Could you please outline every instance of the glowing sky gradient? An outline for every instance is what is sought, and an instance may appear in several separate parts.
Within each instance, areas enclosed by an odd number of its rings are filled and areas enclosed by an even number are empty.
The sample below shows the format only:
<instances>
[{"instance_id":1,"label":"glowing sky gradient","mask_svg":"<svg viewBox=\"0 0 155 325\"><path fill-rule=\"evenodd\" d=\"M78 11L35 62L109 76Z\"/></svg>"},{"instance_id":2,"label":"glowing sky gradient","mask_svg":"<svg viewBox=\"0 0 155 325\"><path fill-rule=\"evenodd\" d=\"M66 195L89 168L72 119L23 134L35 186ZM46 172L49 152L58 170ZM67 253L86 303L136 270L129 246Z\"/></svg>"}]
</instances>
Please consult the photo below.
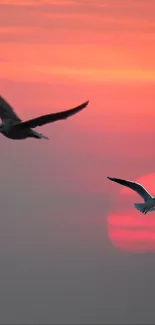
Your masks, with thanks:
<instances>
[{"instance_id":1,"label":"glowing sky gradient","mask_svg":"<svg viewBox=\"0 0 155 325\"><path fill-rule=\"evenodd\" d=\"M143 218L133 208L133 196L122 194L120 186L107 180L105 176L111 176L136 180L143 180L148 186L151 182L147 175L155 173L155 1L151 0L27 0L0 0L0 92L15 109L21 118L28 119L38 115L70 108L88 99L90 103L86 110L68 120L43 127L39 131L50 137L50 141L25 140L21 142L11 141L0 135L1 159L0 204L1 208L0 229L0 256L1 268L0 272L1 290L4 294L0 301L0 323L79 323L147 323L155 320L154 302L155 298L154 263L155 238L154 229L155 211ZM150 189L155 193L155 182L153 181Z\"/></svg>"}]
</instances>

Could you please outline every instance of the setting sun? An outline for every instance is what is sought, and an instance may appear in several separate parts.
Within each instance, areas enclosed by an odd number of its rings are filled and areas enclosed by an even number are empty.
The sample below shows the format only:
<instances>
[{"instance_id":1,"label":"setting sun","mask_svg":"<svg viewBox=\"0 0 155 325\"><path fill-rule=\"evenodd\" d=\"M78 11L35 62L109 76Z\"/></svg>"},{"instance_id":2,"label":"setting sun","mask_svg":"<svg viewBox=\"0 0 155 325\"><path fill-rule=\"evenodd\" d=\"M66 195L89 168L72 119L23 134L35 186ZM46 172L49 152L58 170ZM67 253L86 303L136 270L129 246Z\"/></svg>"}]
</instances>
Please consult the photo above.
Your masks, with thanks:
<instances>
[{"instance_id":1,"label":"setting sun","mask_svg":"<svg viewBox=\"0 0 155 325\"><path fill-rule=\"evenodd\" d=\"M143 202L139 195L131 190L127 188L123 188L120 192L113 207L111 214L108 217L108 232L109 238L114 246L119 249L136 253L142 253L151 251L155 251L155 211L149 213L145 215L143 215L138 211L135 210L134 205L135 202ZM150 194L155 196L155 174L148 174L137 179L136 181L144 186L150 193ZM121 208L123 204L123 210ZM131 208L128 206L131 205Z\"/></svg>"}]
</instances>

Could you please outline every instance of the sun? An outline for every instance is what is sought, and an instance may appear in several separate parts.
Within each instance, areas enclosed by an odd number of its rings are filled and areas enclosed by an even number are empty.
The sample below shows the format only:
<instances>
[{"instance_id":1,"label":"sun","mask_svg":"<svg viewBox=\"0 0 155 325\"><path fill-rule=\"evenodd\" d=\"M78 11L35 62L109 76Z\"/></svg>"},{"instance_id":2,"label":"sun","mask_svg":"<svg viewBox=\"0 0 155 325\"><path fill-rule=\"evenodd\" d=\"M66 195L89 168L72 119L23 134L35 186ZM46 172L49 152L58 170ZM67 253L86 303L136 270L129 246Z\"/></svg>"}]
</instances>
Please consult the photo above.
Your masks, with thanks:
<instances>
[{"instance_id":1,"label":"sun","mask_svg":"<svg viewBox=\"0 0 155 325\"><path fill-rule=\"evenodd\" d=\"M138 211L134 208L134 203L142 202L142 198L138 194L131 190L120 185L121 189L110 214L108 217L108 235L111 242L113 246L121 250L130 252L134 253L138 253L155 252L155 211L149 213L145 215L143 215ZM145 175L135 180L137 182L142 184L151 194L155 196L155 173L150 173L152 174Z\"/></svg>"}]
</instances>

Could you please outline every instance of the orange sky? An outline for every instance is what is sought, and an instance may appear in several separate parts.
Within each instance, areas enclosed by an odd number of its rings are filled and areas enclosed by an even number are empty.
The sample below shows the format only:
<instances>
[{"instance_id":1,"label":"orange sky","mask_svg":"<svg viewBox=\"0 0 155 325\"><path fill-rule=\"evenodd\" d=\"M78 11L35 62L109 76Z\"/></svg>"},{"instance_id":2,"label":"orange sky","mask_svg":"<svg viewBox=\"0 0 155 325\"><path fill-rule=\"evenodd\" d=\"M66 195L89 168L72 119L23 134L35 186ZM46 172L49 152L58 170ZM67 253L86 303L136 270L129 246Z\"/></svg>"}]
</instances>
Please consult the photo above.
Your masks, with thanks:
<instances>
[{"instance_id":1,"label":"orange sky","mask_svg":"<svg viewBox=\"0 0 155 325\"><path fill-rule=\"evenodd\" d=\"M67 127L58 124L52 129L60 135L64 132L75 132L74 140L67 136L71 143L64 149L63 139L59 144L63 153L71 154L76 146L75 158L81 159L79 173L73 173L70 185L72 190L100 193L113 191L112 184L105 185L103 181L107 173L117 177L137 178L154 171L154 152L153 148L155 139L154 133L155 117L155 62L154 58L155 48L155 24L154 20L155 6L155 0L82 0L64 0L50 1L38 0L0 0L0 11L1 15L0 24L0 81L1 93L16 109L20 116L24 119L40 114L70 107L88 99L90 100L89 108L80 115L69 122ZM53 136L50 126L46 126L46 133ZM83 168L83 162L87 166L85 172ZM95 174L91 170L99 170ZM66 180L64 175L60 176L64 178L64 185ZM88 167L86 161L90 162ZM78 168L78 163L74 169Z\"/></svg>"},{"instance_id":2,"label":"orange sky","mask_svg":"<svg viewBox=\"0 0 155 325\"><path fill-rule=\"evenodd\" d=\"M16 1L12 0L8 1L4 1L0 0L1 14L0 37L1 46L0 63L1 79L8 79L15 82L28 82L36 83L36 88L38 82L65 84L74 85L74 89L80 85L85 85L83 92L80 99L85 99L84 97L90 94L89 88L93 87L95 93L100 85L106 84L151 82L155 83L155 63L154 59L155 47L154 43L155 37L154 11L155 5L153 1L138 0L134 1L130 0L90 1L38 1ZM8 91L3 85L3 81L1 80L1 90L8 98ZM99 107L102 100L94 96ZM140 109L140 105L136 105L136 110ZM149 110L153 108L148 107Z\"/></svg>"},{"instance_id":3,"label":"orange sky","mask_svg":"<svg viewBox=\"0 0 155 325\"><path fill-rule=\"evenodd\" d=\"M1 50L0 62L1 78L8 78L12 80L25 81L36 81L39 79L50 82L52 77L58 77L60 81L68 77L80 82L94 83L111 82L155 81L155 66L154 57L155 47L154 43L155 35L154 11L155 5L153 1L133 1L129 0L123 1L112 0L108 1L41 1L16 1L12 0L8 1L4 1L0 0L1 12L1 26L0 30Z\"/></svg>"}]
</instances>

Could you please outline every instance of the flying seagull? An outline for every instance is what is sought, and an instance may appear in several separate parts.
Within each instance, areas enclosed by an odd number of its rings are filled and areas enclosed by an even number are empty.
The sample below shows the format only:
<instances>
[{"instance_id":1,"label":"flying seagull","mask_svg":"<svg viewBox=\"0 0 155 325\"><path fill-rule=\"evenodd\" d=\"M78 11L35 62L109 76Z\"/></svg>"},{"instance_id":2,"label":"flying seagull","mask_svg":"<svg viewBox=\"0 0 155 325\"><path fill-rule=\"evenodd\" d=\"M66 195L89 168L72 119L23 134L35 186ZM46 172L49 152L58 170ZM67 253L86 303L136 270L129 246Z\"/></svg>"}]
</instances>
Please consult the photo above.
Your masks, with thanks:
<instances>
[{"instance_id":1,"label":"flying seagull","mask_svg":"<svg viewBox=\"0 0 155 325\"><path fill-rule=\"evenodd\" d=\"M7 103L5 99L0 96L0 117L2 121L2 123L0 126L0 133L9 138L12 139L21 140L19 139L33 138L42 139L40 138L48 139L48 137L44 136L44 135L33 130L34 127L45 125L43 124L51 123L56 121L65 119L79 112L85 108L88 105L89 101L87 101L78 106L68 110L50 114L44 115L41 116L30 120L24 121L21 120L17 115L11 106Z\"/></svg>"},{"instance_id":2,"label":"flying seagull","mask_svg":"<svg viewBox=\"0 0 155 325\"><path fill-rule=\"evenodd\" d=\"M143 199L145 203L136 203L134 204L135 208L141 212L141 213L145 214L149 211L154 211L155 209L155 197L151 196L151 195L141 184L127 180L120 179L111 177L107 177L108 179L125 186L131 189L139 194Z\"/></svg>"}]
</instances>

